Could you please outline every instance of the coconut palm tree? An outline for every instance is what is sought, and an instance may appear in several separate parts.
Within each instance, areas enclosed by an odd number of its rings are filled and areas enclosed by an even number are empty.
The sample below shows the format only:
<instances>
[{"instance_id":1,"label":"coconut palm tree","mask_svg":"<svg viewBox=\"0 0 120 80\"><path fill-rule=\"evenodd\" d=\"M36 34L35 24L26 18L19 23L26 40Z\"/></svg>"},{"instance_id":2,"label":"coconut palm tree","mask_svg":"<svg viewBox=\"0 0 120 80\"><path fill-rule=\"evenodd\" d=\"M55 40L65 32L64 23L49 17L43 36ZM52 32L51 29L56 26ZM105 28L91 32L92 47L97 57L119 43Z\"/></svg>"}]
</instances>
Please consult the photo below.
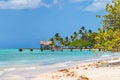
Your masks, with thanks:
<instances>
[{"instance_id":1,"label":"coconut palm tree","mask_svg":"<svg viewBox=\"0 0 120 80\"><path fill-rule=\"evenodd\" d=\"M69 41L69 38L67 37L65 37L65 41Z\"/></svg>"},{"instance_id":2,"label":"coconut palm tree","mask_svg":"<svg viewBox=\"0 0 120 80\"><path fill-rule=\"evenodd\" d=\"M64 44L63 38L60 38L59 42L60 41L61 48L63 48Z\"/></svg>"},{"instance_id":3,"label":"coconut palm tree","mask_svg":"<svg viewBox=\"0 0 120 80\"><path fill-rule=\"evenodd\" d=\"M63 44L63 38L60 38L60 42L62 46Z\"/></svg>"},{"instance_id":4,"label":"coconut palm tree","mask_svg":"<svg viewBox=\"0 0 120 80\"><path fill-rule=\"evenodd\" d=\"M69 42L70 42L68 37L65 37L65 42L64 40L65 46L69 46Z\"/></svg>"},{"instance_id":5,"label":"coconut palm tree","mask_svg":"<svg viewBox=\"0 0 120 80\"><path fill-rule=\"evenodd\" d=\"M88 39L90 39L89 35L92 34L92 30L90 28L88 31Z\"/></svg>"},{"instance_id":6,"label":"coconut palm tree","mask_svg":"<svg viewBox=\"0 0 120 80\"><path fill-rule=\"evenodd\" d=\"M56 45L60 45L60 38L59 33L56 33L54 37L55 37L55 41Z\"/></svg>"},{"instance_id":7,"label":"coconut palm tree","mask_svg":"<svg viewBox=\"0 0 120 80\"><path fill-rule=\"evenodd\" d=\"M90 30L89 28L88 33L91 34L92 32L91 28Z\"/></svg>"},{"instance_id":8,"label":"coconut palm tree","mask_svg":"<svg viewBox=\"0 0 120 80\"><path fill-rule=\"evenodd\" d=\"M50 38L50 41L52 41L52 44L50 45L55 45L55 43L54 38Z\"/></svg>"},{"instance_id":9,"label":"coconut palm tree","mask_svg":"<svg viewBox=\"0 0 120 80\"><path fill-rule=\"evenodd\" d=\"M72 35L70 37L72 42L74 39Z\"/></svg>"},{"instance_id":10,"label":"coconut palm tree","mask_svg":"<svg viewBox=\"0 0 120 80\"><path fill-rule=\"evenodd\" d=\"M78 36L77 32L72 33L74 34L74 39L75 41L78 37Z\"/></svg>"},{"instance_id":11,"label":"coconut palm tree","mask_svg":"<svg viewBox=\"0 0 120 80\"><path fill-rule=\"evenodd\" d=\"M55 35L55 39L58 40L60 39L59 33L56 33Z\"/></svg>"},{"instance_id":12,"label":"coconut palm tree","mask_svg":"<svg viewBox=\"0 0 120 80\"><path fill-rule=\"evenodd\" d=\"M80 39L82 35L82 31L81 28L78 32L79 38Z\"/></svg>"},{"instance_id":13,"label":"coconut palm tree","mask_svg":"<svg viewBox=\"0 0 120 80\"><path fill-rule=\"evenodd\" d=\"M81 28L81 29L84 33L85 28L83 25Z\"/></svg>"},{"instance_id":14,"label":"coconut palm tree","mask_svg":"<svg viewBox=\"0 0 120 80\"><path fill-rule=\"evenodd\" d=\"M50 38L50 41L52 41L51 48L52 50L55 45L55 41L54 38Z\"/></svg>"}]
</instances>

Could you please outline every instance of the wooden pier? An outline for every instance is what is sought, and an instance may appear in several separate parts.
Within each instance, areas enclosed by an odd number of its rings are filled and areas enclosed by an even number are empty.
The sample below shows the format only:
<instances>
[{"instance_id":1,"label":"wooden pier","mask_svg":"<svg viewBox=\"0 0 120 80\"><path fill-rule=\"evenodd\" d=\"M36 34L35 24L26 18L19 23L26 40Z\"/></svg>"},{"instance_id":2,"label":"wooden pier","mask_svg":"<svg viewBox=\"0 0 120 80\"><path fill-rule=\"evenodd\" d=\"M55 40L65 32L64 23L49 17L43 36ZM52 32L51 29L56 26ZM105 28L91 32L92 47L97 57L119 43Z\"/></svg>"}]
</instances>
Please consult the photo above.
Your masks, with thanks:
<instances>
[{"instance_id":1,"label":"wooden pier","mask_svg":"<svg viewBox=\"0 0 120 80\"><path fill-rule=\"evenodd\" d=\"M19 48L18 51L23 52L21 51L28 50L32 52L34 50L42 50L39 48Z\"/></svg>"}]
</instances>

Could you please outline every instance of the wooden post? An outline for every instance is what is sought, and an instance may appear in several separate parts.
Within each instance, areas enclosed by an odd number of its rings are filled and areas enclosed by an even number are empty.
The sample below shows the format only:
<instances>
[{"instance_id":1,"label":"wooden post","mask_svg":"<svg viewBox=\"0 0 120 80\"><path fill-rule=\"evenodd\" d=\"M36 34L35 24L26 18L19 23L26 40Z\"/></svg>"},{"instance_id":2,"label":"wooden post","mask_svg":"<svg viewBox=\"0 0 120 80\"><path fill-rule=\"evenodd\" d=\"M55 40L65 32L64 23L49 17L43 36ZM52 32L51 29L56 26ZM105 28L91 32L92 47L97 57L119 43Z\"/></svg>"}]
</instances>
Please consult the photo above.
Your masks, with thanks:
<instances>
[{"instance_id":1,"label":"wooden post","mask_svg":"<svg viewBox=\"0 0 120 80\"><path fill-rule=\"evenodd\" d=\"M31 51L33 51L32 47L30 50Z\"/></svg>"},{"instance_id":2,"label":"wooden post","mask_svg":"<svg viewBox=\"0 0 120 80\"><path fill-rule=\"evenodd\" d=\"M91 49L88 50L91 51Z\"/></svg>"},{"instance_id":3,"label":"wooden post","mask_svg":"<svg viewBox=\"0 0 120 80\"><path fill-rule=\"evenodd\" d=\"M63 49L60 50L63 52Z\"/></svg>"},{"instance_id":4,"label":"wooden post","mask_svg":"<svg viewBox=\"0 0 120 80\"><path fill-rule=\"evenodd\" d=\"M98 50L101 51L101 49Z\"/></svg>"},{"instance_id":5,"label":"wooden post","mask_svg":"<svg viewBox=\"0 0 120 80\"><path fill-rule=\"evenodd\" d=\"M73 51L71 47L70 51Z\"/></svg>"},{"instance_id":6,"label":"wooden post","mask_svg":"<svg viewBox=\"0 0 120 80\"><path fill-rule=\"evenodd\" d=\"M52 52L54 52L54 49L51 49Z\"/></svg>"},{"instance_id":7,"label":"wooden post","mask_svg":"<svg viewBox=\"0 0 120 80\"><path fill-rule=\"evenodd\" d=\"M41 48L41 53L43 50L42 44L40 50Z\"/></svg>"},{"instance_id":8,"label":"wooden post","mask_svg":"<svg viewBox=\"0 0 120 80\"><path fill-rule=\"evenodd\" d=\"M82 51L82 48L80 48L80 51Z\"/></svg>"},{"instance_id":9,"label":"wooden post","mask_svg":"<svg viewBox=\"0 0 120 80\"><path fill-rule=\"evenodd\" d=\"M24 50L20 48L19 51L22 52Z\"/></svg>"}]
</instances>

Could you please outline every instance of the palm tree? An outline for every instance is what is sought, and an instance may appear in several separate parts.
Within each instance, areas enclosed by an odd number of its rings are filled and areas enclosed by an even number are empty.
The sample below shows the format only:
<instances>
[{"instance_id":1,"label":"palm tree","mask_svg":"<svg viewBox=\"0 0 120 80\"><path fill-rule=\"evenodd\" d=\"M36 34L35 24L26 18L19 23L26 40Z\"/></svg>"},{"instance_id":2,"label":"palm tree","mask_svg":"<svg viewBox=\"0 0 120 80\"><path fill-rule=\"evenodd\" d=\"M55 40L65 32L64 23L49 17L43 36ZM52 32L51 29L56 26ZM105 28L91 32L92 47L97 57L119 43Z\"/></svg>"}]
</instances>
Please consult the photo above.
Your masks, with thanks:
<instances>
[{"instance_id":1,"label":"palm tree","mask_svg":"<svg viewBox=\"0 0 120 80\"><path fill-rule=\"evenodd\" d=\"M84 33L85 28L83 25L81 28L81 29Z\"/></svg>"},{"instance_id":2,"label":"palm tree","mask_svg":"<svg viewBox=\"0 0 120 80\"><path fill-rule=\"evenodd\" d=\"M75 41L78 37L78 36L77 32L72 33L74 34L74 39Z\"/></svg>"},{"instance_id":3,"label":"palm tree","mask_svg":"<svg viewBox=\"0 0 120 80\"><path fill-rule=\"evenodd\" d=\"M78 34L81 39L82 32L81 28L78 33Z\"/></svg>"},{"instance_id":4,"label":"palm tree","mask_svg":"<svg viewBox=\"0 0 120 80\"><path fill-rule=\"evenodd\" d=\"M63 43L63 38L60 38L60 42L62 46Z\"/></svg>"},{"instance_id":5,"label":"palm tree","mask_svg":"<svg viewBox=\"0 0 120 80\"><path fill-rule=\"evenodd\" d=\"M67 37L65 37L65 41L69 41L69 38Z\"/></svg>"},{"instance_id":6,"label":"palm tree","mask_svg":"<svg viewBox=\"0 0 120 80\"><path fill-rule=\"evenodd\" d=\"M56 44L55 43L54 38L50 38L50 41L52 41L52 45Z\"/></svg>"},{"instance_id":7,"label":"palm tree","mask_svg":"<svg viewBox=\"0 0 120 80\"><path fill-rule=\"evenodd\" d=\"M60 39L59 33L56 33L55 35L55 39L58 40Z\"/></svg>"},{"instance_id":8,"label":"palm tree","mask_svg":"<svg viewBox=\"0 0 120 80\"><path fill-rule=\"evenodd\" d=\"M79 33L80 34L82 34L82 30L80 28Z\"/></svg>"},{"instance_id":9,"label":"palm tree","mask_svg":"<svg viewBox=\"0 0 120 80\"><path fill-rule=\"evenodd\" d=\"M92 30L89 29L88 32L90 35L92 32Z\"/></svg>"},{"instance_id":10,"label":"palm tree","mask_svg":"<svg viewBox=\"0 0 120 80\"><path fill-rule=\"evenodd\" d=\"M83 25L81 28L81 33L82 31L81 35L81 39L84 40L86 36L86 34L85 27Z\"/></svg>"},{"instance_id":11,"label":"palm tree","mask_svg":"<svg viewBox=\"0 0 120 80\"><path fill-rule=\"evenodd\" d=\"M87 31L86 28L84 33L87 34L89 33Z\"/></svg>"},{"instance_id":12,"label":"palm tree","mask_svg":"<svg viewBox=\"0 0 120 80\"><path fill-rule=\"evenodd\" d=\"M92 33L92 30L88 30L88 32L83 25L81 28L81 33L82 31L81 36L82 41L83 40L87 40L88 38L88 33Z\"/></svg>"},{"instance_id":13,"label":"palm tree","mask_svg":"<svg viewBox=\"0 0 120 80\"><path fill-rule=\"evenodd\" d=\"M64 43L63 38L60 38L59 42L60 40L61 49L64 45Z\"/></svg>"},{"instance_id":14,"label":"palm tree","mask_svg":"<svg viewBox=\"0 0 120 80\"><path fill-rule=\"evenodd\" d=\"M59 33L56 33L55 36L55 41L56 45L60 45L60 38Z\"/></svg>"},{"instance_id":15,"label":"palm tree","mask_svg":"<svg viewBox=\"0 0 120 80\"><path fill-rule=\"evenodd\" d=\"M70 37L72 42L74 40L72 34Z\"/></svg>"},{"instance_id":16,"label":"palm tree","mask_svg":"<svg viewBox=\"0 0 120 80\"><path fill-rule=\"evenodd\" d=\"M50 41L52 41L51 48L52 49L55 45L55 43L54 38L50 38Z\"/></svg>"},{"instance_id":17,"label":"palm tree","mask_svg":"<svg viewBox=\"0 0 120 80\"><path fill-rule=\"evenodd\" d=\"M65 46L67 46L69 45L69 38L67 37L65 37L65 42L64 40Z\"/></svg>"},{"instance_id":18,"label":"palm tree","mask_svg":"<svg viewBox=\"0 0 120 80\"><path fill-rule=\"evenodd\" d=\"M82 38L82 40L86 40L87 39L87 35L86 34L82 34L81 40Z\"/></svg>"}]
</instances>

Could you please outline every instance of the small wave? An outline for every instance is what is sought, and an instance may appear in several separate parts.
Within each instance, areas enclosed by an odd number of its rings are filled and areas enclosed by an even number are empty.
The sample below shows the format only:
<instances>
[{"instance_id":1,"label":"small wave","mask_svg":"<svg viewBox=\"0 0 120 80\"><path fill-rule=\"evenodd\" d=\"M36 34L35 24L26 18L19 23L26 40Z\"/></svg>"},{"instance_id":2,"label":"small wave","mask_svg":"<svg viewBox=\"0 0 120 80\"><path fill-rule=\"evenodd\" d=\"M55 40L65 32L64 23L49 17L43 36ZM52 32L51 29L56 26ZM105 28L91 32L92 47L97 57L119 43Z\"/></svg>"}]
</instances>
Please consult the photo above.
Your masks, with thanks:
<instances>
[{"instance_id":1,"label":"small wave","mask_svg":"<svg viewBox=\"0 0 120 80\"><path fill-rule=\"evenodd\" d=\"M115 63L120 62L120 60L112 60L108 61L108 63Z\"/></svg>"},{"instance_id":2,"label":"small wave","mask_svg":"<svg viewBox=\"0 0 120 80\"><path fill-rule=\"evenodd\" d=\"M71 63L73 62L71 61L65 61L67 62L63 62L55 64L56 67L66 67Z\"/></svg>"},{"instance_id":3,"label":"small wave","mask_svg":"<svg viewBox=\"0 0 120 80\"><path fill-rule=\"evenodd\" d=\"M24 69L29 70L33 70L37 68L35 67L27 67Z\"/></svg>"},{"instance_id":4,"label":"small wave","mask_svg":"<svg viewBox=\"0 0 120 80\"><path fill-rule=\"evenodd\" d=\"M69 65L63 63L59 63L54 66L59 67L65 67Z\"/></svg>"},{"instance_id":5,"label":"small wave","mask_svg":"<svg viewBox=\"0 0 120 80\"><path fill-rule=\"evenodd\" d=\"M87 62L95 61L99 60L99 58L95 59L97 58L93 59L90 59L82 61L83 63L84 61Z\"/></svg>"},{"instance_id":6,"label":"small wave","mask_svg":"<svg viewBox=\"0 0 120 80\"><path fill-rule=\"evenodd\" d=\"M13 71L17 69L15 68L8 68L4 69L4 71Z\"/></svg>"},{"instance_id":7,"label":"small wave","mask_svg":"<svg viewBox=\"0 0 120 80\"><path fill-rule=\"evenodd\" d=\"M67 61L65 62L62 63L68 64L73 62L71 61Z\"/></svg>"},{"instance_id":8,"label":"small wave","mask_svg":"<svg viewBox=\"0 0 120 80\"><path fill-rule=\"evenodd\" d=\"M103 55L100 57L111 57L113 55Z\"/></svg>"}]
</instances>

